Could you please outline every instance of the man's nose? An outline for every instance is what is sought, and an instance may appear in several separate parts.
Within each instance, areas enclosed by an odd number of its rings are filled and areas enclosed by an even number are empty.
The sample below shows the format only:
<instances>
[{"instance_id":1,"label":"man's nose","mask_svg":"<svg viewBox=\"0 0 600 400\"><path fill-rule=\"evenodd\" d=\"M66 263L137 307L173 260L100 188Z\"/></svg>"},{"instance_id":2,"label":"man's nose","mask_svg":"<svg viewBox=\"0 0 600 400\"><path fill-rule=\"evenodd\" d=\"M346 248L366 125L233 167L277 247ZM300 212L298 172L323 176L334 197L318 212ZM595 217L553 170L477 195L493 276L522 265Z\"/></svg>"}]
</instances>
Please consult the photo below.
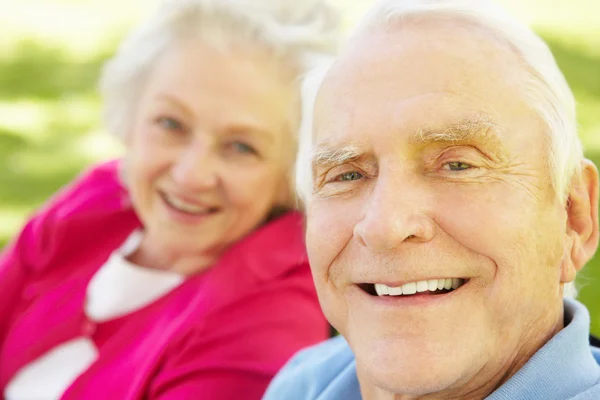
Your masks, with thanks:
<instances>
[{"instance_id":1,"label":"man's nose","mask_svg":"<svg viewBox=\"0 0 600 400\"><path fill-rule=\"evenodd\" d=\"M431 200L424 183L412 182L403 182L388 179L378 181L375 186L366 205L367 209L362 219L355 225L354 234L363 245L377 252L393 250L405 242L424 243L430 241L433 237L437 228L430 211Z\"/></svg>"},{"instance_id":2,"label":"man's nose","mask_svg":"<svg viewBox=\"0 0 600 400\"><path fill-rule=\"evenodd\" d=\"M213 149L211 144L205 141L196 141L189 145L179 153L171 171L172 177L176 184L181 187L192 191L207 190L215 187L218 180L218 165L219 161L217 152Z\"/></svg>"}]
</instances>

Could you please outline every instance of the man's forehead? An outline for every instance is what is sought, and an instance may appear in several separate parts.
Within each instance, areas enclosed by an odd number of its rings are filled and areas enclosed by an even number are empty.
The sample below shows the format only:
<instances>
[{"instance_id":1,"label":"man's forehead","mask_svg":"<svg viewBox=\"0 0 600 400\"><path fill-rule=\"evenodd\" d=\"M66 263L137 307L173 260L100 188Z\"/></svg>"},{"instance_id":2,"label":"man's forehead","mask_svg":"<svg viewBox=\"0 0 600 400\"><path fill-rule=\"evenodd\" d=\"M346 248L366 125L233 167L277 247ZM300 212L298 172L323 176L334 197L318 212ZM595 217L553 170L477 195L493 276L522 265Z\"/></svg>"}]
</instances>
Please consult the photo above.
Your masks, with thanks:
<instances>
[{"instance_id":1,"label":"man's forehead","mask_svg":"<svg viewBox=\"0 0 600 400\"><path fill-rule=\"evenodd\" d=\"M461 142L473 140L501 146L502 141L498 134L501 127L511 130L513 124L530 119L532 114L526 103L523 91L524 76L519 57L510 47L503 44L490 46L489 32L481 32L477 26L472 27L478 38L467 35L472 26L460 27L461 37L449 35L456 24L449 23L442 28L429 27L415 36L424 35L415 42L405 38L404 32L412 28L408 26L395 30L390 29L366 33L355 38L326 76L317 99L314 124L314 142L317 148L339 148L349 145L360 147L373 131L409 134L411 144L438 142ZM429 29L436 34L428 35Z\"/></svg>"},{"instance_id":2,"label":"man's forehead","mask_svg":"<svg viewBox=\"0 0 600 400\"><path fill-rule=\"evenodd\" d=\"M384 81L389 84L410 82L416 79L426 78L439 90L451 90L461 84L463 78L474 79L481 75L485 77L487 71L492 79L494 74L507 73L511 79L521 80L523 69L520 57L508 43L498 38L492 31L477 24L457 17L431 15L413 22L404 22L400 25L384 26L358 33L347 44L325 78L321 90L325 91L332 86L336 87L336 97L343 89L336 84L346 85L346 89L351 90L352 86L348 81ZM374 63L380 63L376 67L376 74L374 70Z\"/></svg>"}]
</instances>

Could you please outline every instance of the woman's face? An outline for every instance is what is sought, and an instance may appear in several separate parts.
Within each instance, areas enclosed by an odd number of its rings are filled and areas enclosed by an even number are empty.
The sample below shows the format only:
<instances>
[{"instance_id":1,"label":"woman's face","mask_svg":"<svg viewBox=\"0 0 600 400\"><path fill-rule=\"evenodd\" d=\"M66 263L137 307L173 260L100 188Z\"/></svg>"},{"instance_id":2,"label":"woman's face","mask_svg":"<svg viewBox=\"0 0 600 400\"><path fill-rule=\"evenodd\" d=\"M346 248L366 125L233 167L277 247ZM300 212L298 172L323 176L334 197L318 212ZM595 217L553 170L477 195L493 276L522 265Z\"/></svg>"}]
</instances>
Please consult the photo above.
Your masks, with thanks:
<instances>
[{"instance_id":1,"label":"woman's face","mask_svg":"<svg viewBox=\"0 0 600 400\"><path fill-rule=\"evenodd\" d=\"M291 131L296 109L295 88L281 66L260 50L235 47L224 53L197 40L191 39L176 44L161 56L147 80L127 140L126 177L134 206L147 232L141 249L157 255L151 263L175 263L183 257L198 257L206 264L212 263L226 247L246 235L263 222L275 205L290 204L288 175L294 158Z\"/></svg>"}]
</instances>

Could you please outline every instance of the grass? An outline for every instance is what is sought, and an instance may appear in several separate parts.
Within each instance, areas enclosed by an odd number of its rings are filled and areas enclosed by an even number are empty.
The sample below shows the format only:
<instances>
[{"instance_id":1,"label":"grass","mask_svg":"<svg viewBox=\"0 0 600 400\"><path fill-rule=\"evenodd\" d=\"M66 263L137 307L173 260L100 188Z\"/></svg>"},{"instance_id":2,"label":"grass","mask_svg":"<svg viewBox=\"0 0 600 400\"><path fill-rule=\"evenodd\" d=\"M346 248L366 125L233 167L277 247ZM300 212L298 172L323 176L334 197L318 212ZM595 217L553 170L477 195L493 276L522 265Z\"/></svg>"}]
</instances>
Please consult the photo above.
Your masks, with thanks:
<instances>
[{"instance_id":1,"label":"grass","mask_svg":"<svg viewBox=\"0 0 600 400\"><path fill-rule=\"evenodd\" d=\"M99 116L100 100L96 91L96 83L103 62L115 49L122 27L137 19L146 5L142 0L128 2L131 8L123 12L123 3L115 0L91 0L85 4L76 0L56 0L56 8L40 0L24 0L12 5L0 2L0 24L3 28L3 35L0 39L0 248L17 232L25 217L87 165L118 153L118 146L102 133ZM600 7L595 0L572 0L560 8L549 9L545 0L518 1L504 0L509 9L522 10L527 20L533 21L550 46L576 95L578 102L580 132L589 157L600 166L600 42L600 33L593 17L600 14ZM599 253L579 275L580 299L589 307L592 317L592 332L600 336L600 255ZM346 10L346 21L354 20L366 5L357 1L336 0L337 5ZM60 10L68 10L61 21ZM77 24L70 25L71 20L77 20ZM54 17L45 17L49 11Z\"/></svg>"}]
</instances>

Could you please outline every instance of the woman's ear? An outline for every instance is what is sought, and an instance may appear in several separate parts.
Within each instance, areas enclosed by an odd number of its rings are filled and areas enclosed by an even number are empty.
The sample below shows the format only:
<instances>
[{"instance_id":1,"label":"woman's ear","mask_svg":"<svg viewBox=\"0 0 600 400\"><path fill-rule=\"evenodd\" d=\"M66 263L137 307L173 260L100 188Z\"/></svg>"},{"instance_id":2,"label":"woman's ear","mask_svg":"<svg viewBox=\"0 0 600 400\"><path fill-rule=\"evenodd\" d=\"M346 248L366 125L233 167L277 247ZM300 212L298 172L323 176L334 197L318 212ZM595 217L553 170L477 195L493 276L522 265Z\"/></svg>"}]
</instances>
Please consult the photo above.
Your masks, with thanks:
<instances>
[{"instance_id":1,"label":"woman's ear","mask_svg":"<svg viewBox=\"0 0 600 400\"><path fill-rule=\"evenodd\" d=\"M576 274L593 256L598 246L599 231L598 220L598 170L592 162L586 159L582 163L581 170L573 179L567 203L567 232L569 249L566 255L571 260L565 260L561 274L561 281L566 283L574 280Z\"/></svg>"}]
</instances>

